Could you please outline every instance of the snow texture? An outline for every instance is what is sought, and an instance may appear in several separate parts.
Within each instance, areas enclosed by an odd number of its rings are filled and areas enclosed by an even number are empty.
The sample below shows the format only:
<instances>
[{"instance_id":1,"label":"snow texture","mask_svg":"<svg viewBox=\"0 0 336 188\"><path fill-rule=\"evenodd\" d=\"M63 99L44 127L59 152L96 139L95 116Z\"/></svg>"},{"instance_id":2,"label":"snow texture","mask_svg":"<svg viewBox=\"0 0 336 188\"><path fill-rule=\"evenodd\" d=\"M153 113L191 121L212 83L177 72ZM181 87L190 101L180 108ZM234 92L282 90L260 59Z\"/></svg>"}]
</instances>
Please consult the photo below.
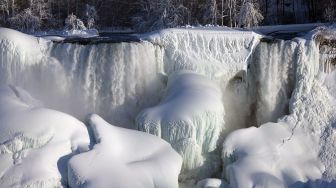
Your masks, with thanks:
<instances>
[{"instance_id":1,"label":"snow texture","mask_svg":"<svg viewBox=\"0 0 336 188\"><path fill-rule=\"evenodd\" d=\"M164 47L164 53L163 60L165 73L168 75L176 71L183 70L190 70L207 76L214 79L228 81L227 78L232 78L237 73L242 70L246 70L248 59L251 55L253 50L261 37L262 36L249 31L244 32L226 28L218 28L193 28L167 29L140 36L143 40L147 40L153 43Z\"/></svg>"},{"instance_id":2,"label":"snow texture","mask_svg":"<svg viewBox=\"0 0 336 188\"><path fill-rule=\"evenodd\" d=\"M74 156L69 162L69 183L71 187L85 187L89 188L104 187L141 188L178 188L178 175L180 171L182 163L182 159L173 149L169 144L159 138L146 133L117 127L109 124L97 115L92 115L89 119L89 125L93 132L94 138L96 143L93 149L87 152Z\"/></svg>"},{"instance_id":3,"label":"snow texture","mask_svg":"<svg viewBox=\"0 0 336 188\"><path fill-rule=\"evenodd\" d=\"M207 78L201 75L190 72L181 71L169 76L167 90L165 96L159 105L145 110L140 113L136 120L138 129L158 136L172 144L173 148L181 154L184 160L181 177L182 179L189 178L200 178L216 172L220 162L215 154L210 153L215 152L217 142L221 132L224 130L224 109L221 98L221 91L218 85Z\"/></svg>"},{"instance_id":4,"label":"snow texture","mask_svg":"<svg viewBox=\"0 0 336 188\"><path fill-rule=\"evenodd\" d=\"M60 187L67 184L67 162L71 156L77 152L88 149L89 139L85 125L74 118L60 112L36 106L37 102L27 93L22 89L12 86L6 86L2 85L0 88L0 141L0 187Z\"/></svg>"}]
</instances>

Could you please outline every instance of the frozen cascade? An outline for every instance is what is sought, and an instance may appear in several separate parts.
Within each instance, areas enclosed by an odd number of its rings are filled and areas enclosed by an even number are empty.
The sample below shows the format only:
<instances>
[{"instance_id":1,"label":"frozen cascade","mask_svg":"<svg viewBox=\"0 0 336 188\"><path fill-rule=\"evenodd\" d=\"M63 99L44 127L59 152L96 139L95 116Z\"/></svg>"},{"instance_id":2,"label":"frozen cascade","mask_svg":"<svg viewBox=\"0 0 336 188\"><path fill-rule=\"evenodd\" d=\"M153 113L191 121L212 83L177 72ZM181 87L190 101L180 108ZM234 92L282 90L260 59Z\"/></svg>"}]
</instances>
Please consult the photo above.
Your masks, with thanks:
<instances>
[{"instance_id":1,"label":"frozen cascade","mask_svg":"<svg viewBox=\"0 0 336 188\"><path fill-rule=\"evenodd\" d=\"M269 123L262 125L258 129L252 128L236 131L229 135L226 140L223 147L224 165L226 169L224 173L229 181L232 187L275 187L318 186L319 184L327 186L328 182L336 177L335 168L336 161L335 154L335 145L334 126L336 121L335 96L334 92L335 84L335 74L333 70L324 72L324 62L319 61L319 49L314 40L295 39L295 51L292 52L296 56L293 61L294 81L292 96L289 102L289 115L283 117L276 123ZM254 138L254 142L250 141Z\"/></svg>"},{"instance_id":2,"label":"frozen cascade","mask_svg":"<svg viewBox=\"0 0 336 188\"><path fill-rule=\"evenodd\" d=\"M7 36L11 36L13 32L20 38L27 38L33 40L28 42L30 46L13 39L13 37L6 40L1 40L0 79L1 83L17 85L25 89L36 98L40 100L48 107L64 111L82 119L89 113L97 113L112 123L130 128L133 128L133 121L138 112L145 107L151 106L159 101L161 91L164 87L164 80L161 74L162 70L162 50L148 42L88 45L64 44L56 44L14 31ZM28 50L39 48L32 52Z\"/></svg>"},{"instance_id":3,"label":"frozen cascade","mask_svg":"<svg viewBox=\"0 0 336 188\"><path fill-rule=\"evenodd\" d=\"M322 64L321 67L322 71L326 72L327 73L331 73L334 69L335 71L336 65L336 47L334 43L334 45L330 44L321 43L320 46L320 63Z\"/></svg>"},{"instance_id":4,"label":"frozen cascade","mask_svg":"<svg viewBox=\"0 0 336 188\"><path fill-rule=\"evenodd\" d=\"M134 118L139 111L145 107L151 106L157 103L160 97L164 84L164 80L160 73L162 72L162 52L160 48L155 46L148 42L130 43L108 44L88 45L88 46L72 44L59 44L53 45L50 52L50 56L58 60L65 70L68 87L72 90L70 98L83 100L75 103L82 104L79 108L85 108L84 114L94 112L99 114L110 122L119 125L126 125L126 127L133 128L133 122Z\"/></svg>"},{"instance_id":5,"label":"frozen cascade","mask_svg":"<svg viewBox=\"0 0 336 188\"><path fill-rule=\"evenodd\" d=\"M276 122L278 118L289 113L288 110L288 104L291 97L294 85L294 62L297 61L297 43L293 41L274 40L276 41L260 42L254 53L252 62L247 73L248 91L248 100L250 105L249 124L248 126L258 126L268 122Z\"/></svg>"},{"instance_id":6,"label":"frozen cascade","mask_svg":"<svg viewBox=\"0 0 336 188\"><path fill-rule=\"evenodd\" d=\"M187 70L202 74L214 80L220 80L221 84L225 86L230 79L239 72L247 69L248 60L259 41L261 36L253 32L245 32L233 30L225 30L223 31L195 29L190 31L186 29L167 29L144 37L146 40L164 47L164 53L163 60L165 73L168 75L180 70Z\"/></svg>"}]
</instances>

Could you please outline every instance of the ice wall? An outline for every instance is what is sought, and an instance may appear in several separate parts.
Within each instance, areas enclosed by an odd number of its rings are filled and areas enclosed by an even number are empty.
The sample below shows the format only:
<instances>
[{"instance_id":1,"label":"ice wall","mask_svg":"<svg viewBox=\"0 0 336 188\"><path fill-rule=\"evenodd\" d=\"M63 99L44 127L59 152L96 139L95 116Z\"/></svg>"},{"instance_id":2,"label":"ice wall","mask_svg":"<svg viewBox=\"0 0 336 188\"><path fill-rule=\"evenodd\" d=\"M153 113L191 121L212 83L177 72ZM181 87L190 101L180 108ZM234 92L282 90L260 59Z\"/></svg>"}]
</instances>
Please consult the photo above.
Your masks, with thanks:
<instances>
[{"instance_id":1,"label":"ice wall","mask_svg":"<svg viewBox=\"0 0 336 188\"><path fill-rule=\"evenodd\" d=\"M125 125L132 128L134 118L140 109L156 104L159 100L161 95L161 91L164 87L164 80L161 74L162 70L162 52L160 48L148 42L140 43L126 43L110 44L88 45L89 46L70 44L59 44L53 45L49 54L52 57L56 59L63 68L66 76L67 87L71 90L66 92L71 94L70 98L76 100L80 99L75 104L81 104L81 106L75 106L79 109L83 108L86 115L89 112L95 112L106 118L108 121L118 125Z\"/></svg>"},{"instance_id":2,"label":"ice wall","mask_svg":"<svg viewBox=\"0 0 336 188\"><path fill-rule=\"evenodd\" d=\"M247 69L247 62L252 53L254 48L258 43L261 36L252 32L244 32L226 28L220 29L213 28L211 29L202 29L197 28L193 29L168 29L153 33L147 36L142 36L144 40L147 40L158 45L163 46L165 52L163 58L165 74L170 74L179 70L188 70L205 75L213 79L220 80L225 83L240 71Z\"/></svg>"},{"instance_id":3,"label":"ice wall","mask_svg":"<svg viewBox=\"0 0 336 188\"><path fill-rule=\"evenodd\" d=\"M161 95L161 91L164 87L164 80L161 74L162 70L162 50L148 42L88 45L64 44L56 44L11 30L10 32L4 33L8 29L1 29L3 39L1 40L0 59L0 83L13 84L22 87L29 91L33 96L41 100L46 106L64 111L82 119L89 113L95 112L99 114L110 122L128 127L133 128L133 121L138 112L143 108L157 103Z\"/></svg>"}]
</instances>

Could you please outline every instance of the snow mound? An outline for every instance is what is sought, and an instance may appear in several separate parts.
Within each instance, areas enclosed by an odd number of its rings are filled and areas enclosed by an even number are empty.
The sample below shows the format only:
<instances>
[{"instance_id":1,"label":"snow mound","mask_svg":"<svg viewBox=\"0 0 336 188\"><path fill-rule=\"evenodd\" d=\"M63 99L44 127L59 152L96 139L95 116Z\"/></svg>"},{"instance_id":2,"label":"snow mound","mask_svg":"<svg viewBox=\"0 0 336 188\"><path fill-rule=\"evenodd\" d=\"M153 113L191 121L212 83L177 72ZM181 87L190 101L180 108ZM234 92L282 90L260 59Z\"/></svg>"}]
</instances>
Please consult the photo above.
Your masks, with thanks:
<instances>
[{"instance_id":1,"label":"snow mound","mask_svg":"<svg viewBox=\"0 0 336 188\"><path fill-rule=\"evenodd\" d=\"M67 162L70 157L77 152L88 148L89 138L85 125L72 117L57 111L36 107L36 101L27 93L21 89L11 86L0 86L0 162L0 187L59 187L67 184Z\"/></svg>"},{"instance_id":2,"label":"snow mound","mask_svg":"<svg viewBox=\"0 0 336 188\"><path fill-rule=\"evenodd\" d=\"M221 98L221 90L216 84L204 76L190 72L182 71L174 74L169 77L166 95L159 105L142 111L137 117L136 122L138 129L158 136L172 144L173 148L181 154L183 158L183 164L181 178L200 178L211 175L217 170L220 157L216 158L215 152L217 141L221 133L224 129L224 109Z\"/></svg>"},{"instance_id":3,"label":"snow mound","mask_svg":"<svg viewBox=\"0 0 336 188\"><path fill-rule=\"evenodd\" d=\"M89 123L94 135L94 139L96 140L96 144L93 149L88 152L74 156L69 162L69 181L71 187L108 187L137 188L178 188L178 175L180 171L182 160L180 156L174 151L168 143L154 136L141 132L121 128L110 125L97 115L92 115L89 119Z\"/></svg>"},{"instance_id":4,"label":"snow mound","mask_svg":"<svg viewBox=\"0 0 336 188\"><path fill-rule=\"evenodd\" d=\"M202 180L197 183L197 188L229 188L228 184L224 181L219 179L210 178Z\"/></svg>"},{"instance_id":5,"label":"snow mound","mask_svg":"<svg viewBox=\"0 0 336 188\"><path fill-rule=\"evenodd\" d=\"M47 41L41 38L37 38L33 36L28 35L15 30L0 27L0 55L3 61L7 60L7 61L11 62L12 66L20 66L18 65L12 65L15 64L24 63L31 64L35 64L39 62L35 59L41 59L43 55L41 52L45 50L47 45Z\"/></svg>"},{"instance_id":6,"label":"snow mound","mask_svg":"<svg viewBox=\"0 0 336 188\"><path fill-rule=\"evenodd\" d=\"M226 168L225 174L230 183L231 187L239 188L262 187L282 188L293 184L298 181L306 182L308 180L315 180L320 178L323 171L323 166L317 158L317 154L312 147L314 144L304 132L296 131L295 136L291 138L290 143L284 143L284 141L291 137L291 130L289 125L285 123L267 123L258 128L253 127L236 131L231 134L227 137L223 147L224 164Z\"/></svg>"}]
</instances>

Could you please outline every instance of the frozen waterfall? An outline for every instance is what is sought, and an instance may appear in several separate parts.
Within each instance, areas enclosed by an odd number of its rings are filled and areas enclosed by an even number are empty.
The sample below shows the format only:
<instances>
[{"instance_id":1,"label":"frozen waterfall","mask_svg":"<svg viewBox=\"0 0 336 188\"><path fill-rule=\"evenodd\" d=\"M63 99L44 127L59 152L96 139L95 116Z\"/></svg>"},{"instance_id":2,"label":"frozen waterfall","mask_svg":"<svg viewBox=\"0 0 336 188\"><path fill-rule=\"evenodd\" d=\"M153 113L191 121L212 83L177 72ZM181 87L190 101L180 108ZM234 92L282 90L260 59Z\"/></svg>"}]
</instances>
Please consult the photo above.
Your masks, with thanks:
<instances>
[{"instance_id":1,"label":"frozen waterfall","mask_svg":"<svg viewBox=\"0 0 336 188\"><path fill-rule=\"evenodd\" d=\"M136 138L129 144L124 142L126 138L112 138L123 143L115 144L126 148L124 155L131 158L121 167L134 168L128 162L138 157L126 155L139 145L144 145L158 139L177 162L169 171L174 177L161 178L162 174L151 174L145 185L154 186L157 179L165 180L177 187L177 172L180 168L181 162L175 151L183 158L179 181L200 180L204 178L223 178L222 173L227 180L216 180L210 179L199 182L198 186L214 184L229 186L233 188L272 185L281 187L299 181L315 180L321 178L330 180L336 177L335 163L335 150L332 125L336 123L335 106L335 42L331 39L318 42L314 39L271 40L250 31L192 29L168 29L139 36L141 42L103 43L86 45L51 41L27 35L0 27L0 85L13 85L8 89L14 97L20 93L15 91L16 86L24 89L34 98L38 99L41 103L34 102L34 109L43 106L69 114L83 121L88 114L97 114L107 121L99 120L112 136L119 129L111 125L144 131L162 138L153 137L143 144L139 144ZM88 156L108 150L113 154L116 150L107 142L101 143L91 138L92 146L87 153L79 154L67 147L63 154L77 155L80 162L73 162L73 168L82 169L82 161L86 161ZM161 154L163 148L159 147L145 153L145 157L139 159L137 164L166 164L170 159ZM21 137L8 137L0 145L2 150L8 153L2 155L9 156L7 149ZM100 183L100 179L85 166L85 176L88 181ZM54 183L58 185L67 183L63 175L56 172L51 175L56 178ZM83 138L87 144L89 138L83 125L79 122ZM99 165L108 171L112 169L103 162ZM70 179L73 184L80 185L79 178ZM152 171L164 172L165 167L161 166ZM105 161L109 161L109 156L98 156ZM17 97L15 104L25 97ZM128 175L133 169L123 171ZM167 142L176 150L171 150ZM16 161L11 164L15 169ZM269 177L266 182L260 180ZM65 137L64 141L73 139ZM54 158L53 166L58 159ZM143 172L140 165L138 171ZM102 178L108 182L110 178Z\"/></svg>"}]
</instances>

